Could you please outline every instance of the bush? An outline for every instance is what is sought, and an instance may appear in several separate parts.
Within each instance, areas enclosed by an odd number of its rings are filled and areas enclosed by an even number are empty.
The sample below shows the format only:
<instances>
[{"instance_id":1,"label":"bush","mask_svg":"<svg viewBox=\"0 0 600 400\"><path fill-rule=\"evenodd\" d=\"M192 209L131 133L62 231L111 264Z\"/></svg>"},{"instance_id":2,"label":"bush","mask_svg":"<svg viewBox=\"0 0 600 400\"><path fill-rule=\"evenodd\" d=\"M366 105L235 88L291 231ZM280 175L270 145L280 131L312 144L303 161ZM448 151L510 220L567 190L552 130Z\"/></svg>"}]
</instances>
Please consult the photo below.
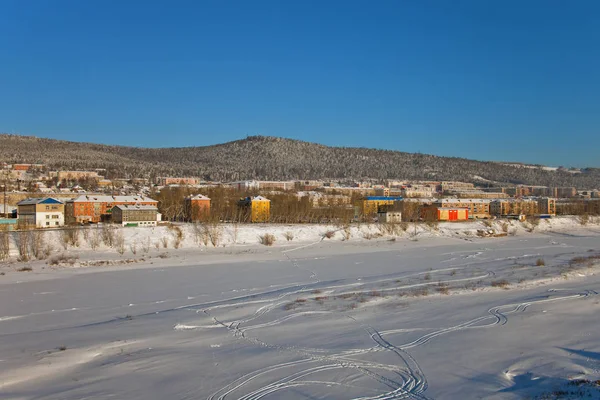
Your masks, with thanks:
<instances>
[{"instance_id":1,"label":"bush","mask_svg":"<svg viewBox=\"0 0 600 400\"><path fill-rule=\"evenodd\" d=\"M496 280L491 282L491 286L494 287L498 287L505 288L509 286L510 284L507 280L503 279L501 280Z\"/></svg>"},{"instance_id":2,"label":"bush","mask_svg":"<svg viewBox=\"0 0 600 400\"><path fill-rule=\"evenodd\" d=\"M9 242L10 237L8 232L4 231L0 231L0 260L4 260L8 258L10 249L10 240Z\"/></svg>"},{"instance_id":3,"label":"bush","mask_svg":"<svg viewBox=\"0 0 600 400\"><path fill-rule=\"evenodd\" d=\"M123 233L120 229L114 236L114 244L119 254L123 255L125 251L125 241Z\"/></svg>"},{"instance_id":4,"label":"bush","mask_svg":"<svg viewBox=\"0 0 600 400\"><path fill-rule=\"evenodd\" d=\"M536 261L536 266L545 266L545 262L544 259L540 258L539 257Z\"/></svg>"},{"instance_id":5,"label":"bush","mask_svg":"<svg viewBox=\"0 0 600 400\"><path fill-rule=\"evenodd\" d=\"M288 231L283 233L284 238L288 241L292 241L294 238L294 233L292 231Z\"/></svg>"},{"instance_id":6,"label":"bush","mask_svg":"<svg viewBox=\"0 0 600 400\"><path fill-rule=\"evenodd\" d=\"M325 238L330 239L334 237L336 232L332 230L328 230L330 231L325 232L323 236Z\"/></svg>"},{"instance_id":7,"label":"bush","mask_svg":"<svg viewBox=\"0 0 600 400\"><path fill-rule=\"evenodd\" d=\"M260 236L259 237L259 242L264 245L267 246L272 246L275 241L276 240L274 235L269 233L265 233L264 235Z\"/></svg>"},{"instance_id":8,"label":"bush","mask_svg":"<svg viewBox=\"0 0 600 400\"><path fill-rule=\"evenodd\" d=\"M64 254L56 255L54 256L49 259L48 264L54 266L62 264L67 264L73 266L79 257L74 255L70 255L63 253Z\"/></svg>"}]
</instances>

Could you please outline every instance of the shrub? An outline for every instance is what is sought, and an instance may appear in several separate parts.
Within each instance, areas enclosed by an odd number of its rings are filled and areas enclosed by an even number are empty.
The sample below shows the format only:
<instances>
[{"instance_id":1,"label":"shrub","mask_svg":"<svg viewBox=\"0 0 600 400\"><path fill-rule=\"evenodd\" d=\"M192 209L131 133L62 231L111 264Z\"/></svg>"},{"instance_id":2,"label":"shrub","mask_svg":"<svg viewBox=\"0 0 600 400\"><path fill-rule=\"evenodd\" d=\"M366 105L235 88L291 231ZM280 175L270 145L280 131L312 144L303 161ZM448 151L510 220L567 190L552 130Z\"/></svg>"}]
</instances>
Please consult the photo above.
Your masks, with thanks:
<instances>
[{"instance_id":1,"label":"shrub","mask_svg":"<svg viewBox=\"0 0 600 400\"><path fill-rule=\"evenodd\" d=\"M276 240L274 235L269 233L265 233L264 235L259 236L259 242L264 245L267 246L272 246L275 241Z\"/></svg>"},{"instance_id":2,"label":"shrub","mask_svg":"<svg viewBox=\"0 0 600 400\"><path fill-rule=\"evenodd\" d=\"M324 233L323 237L329 239L333 238L335 235L335 231L331 230L329 230Z\"/></svg>"},{"instance_id":3,"label":"shrub","mask_svg":"<svg viewBox=\"0 0 600 400\"><path fill-rule=\"evenodd\" d=\"M294 233L292 231L288 231L283 233L284 238L288 241L292 241L294 238Z\"/></svg>"},{"instance_id":4,"label":"shrub","mask_svg":"<svg viewBox=\"0 0 600 400\"><path fill-rule=\"evenodd\" d=\"M545 266L545 262L544 259L540 258L539 257L536 261L536 266Z\"/></svg>"},{"instance_id":5,"label":"shrub","mask_svg":"<svg viewBox=\"0 0 600 400\"><path fill-rule=\"evenodd\" d=\"M510 284L507 280L503 279L501 280L495 280L491 282L491 286L494 287L498 287L505 288L509 286Z\"/></svg>"},{"instance_id":6,"label":"shrub","mask_svg":"<svg viewBox=\"0 0 600 400\"><path fill-rule=\"evenodd\" d=\"M29 242L30 242L30 237L32 237L32 231L20 231L16 233L15 239L19 255L18 261L27 261L31 258Z\"/></svg>"},{"instance_id":7,"label":"shrub","mask_svg":"<svg viewBox=\"0 0 600 400\"><path fill-rule=\"evenodd\" d=\"M123 233L120 229L114 236L114 244L119 254L123 255L125 251L125 241Z\"/></svg>"},{"instance_id":8,"label":"shrub","mask_svg":"<svg viewBox=\"0 0 600 400\"><path fill-rule=\"evenodd\" d=\"M72 227L68 227L63 229L62 234L62 243L64 248L67 249L69 245L73 247L78 247L79 245L79 229L77 228Z\"/></svg>"},{"instance_id":9,"label":"shrub","mask_svg":"<svg viewBox=\"0 0 600 400\"><path fill-rule=\"evenodd\" d=\"M62 264L67 264L73 266L78 258L79 257L75 255L71 255L63 253L64 254L56 255L54 256L49 259L48 264L54 266Z\"/></svg>"},{"instance_id":10,"label":"shrub","mask_svg":"<svg viewBox=\"0 0 600 400\"><path fill-rule=\"evenodd\" d=\"M430 280L431 278L431 274L429 273L427 273L425 274L423 279L426 280Z\"/></svg>"},{"instance_id":11,"label":"shrub","mask_svg":"<svg viewBox=\"0 0 600 400\"><path fill-rule=\"evenodd\" d=\"M168 248L168 237L165 236L161 238L161 241L163 248Z\"/></svg>"},{"instance_id":12,"label":"shrub","mask_svg":"<svg viewBox=\"0 0 600 400\"><path fill-rule=\"evenodd\" d=\"M17 269L17 271L22 272L29 272L33 271L32 267L30 266L24 266L22 267Z\"/></svg>"},{"instance_id":13,"label":"shrub","mask_svg":"<svg viewBox=\"0 0 600 400\"><path fill-rule=\"evenodd\" d=\"M583 226L587 225L590 220L590 218L589 214L585 213L579 216L579 223Z\"/></svg>"},{"instance_id":14,"label":"shrub","mask_svg":"<svg viewBox=\"0 0 600 400\"><path fill-rule=\"evenodd\" d=\"M449 288L447 284L440 283L436 288L436 290L437 292L442 294L447 295L449 294Z\"/></svg>"},{"instance_id":15,"label":"shrub","mask_svg":"<svg viewBox=\"0 0 600 400\"><path fill-rule=\"evenodd\" d=\"M115 238L116 228L114 225L107 224L102 227L101 235L103 243L108 247L111 248L116 244L115 242L116 236Z\"/></svg>"},{"instance_id":16,"label":"shrub","mask_svg":"<svg viewBox=\"0 0 600 400\"><path fill-rule=\"evenodd\" d=\"M10 237L8 232L4 231L0 231L0 260L4 260L8 258L10 249L10 240L9 242Z\"/></svg>"},{"instance_id":17,"label":"shrub","mask_svg":"<svg viewBox=\"0 0 600 400\"><path fill-rule=\"evenodd\" d=\"M493 223L492 221L487 219L483 219L482 222L484 226L488 227L492 227Z\"/></svg>"}]
</instances>

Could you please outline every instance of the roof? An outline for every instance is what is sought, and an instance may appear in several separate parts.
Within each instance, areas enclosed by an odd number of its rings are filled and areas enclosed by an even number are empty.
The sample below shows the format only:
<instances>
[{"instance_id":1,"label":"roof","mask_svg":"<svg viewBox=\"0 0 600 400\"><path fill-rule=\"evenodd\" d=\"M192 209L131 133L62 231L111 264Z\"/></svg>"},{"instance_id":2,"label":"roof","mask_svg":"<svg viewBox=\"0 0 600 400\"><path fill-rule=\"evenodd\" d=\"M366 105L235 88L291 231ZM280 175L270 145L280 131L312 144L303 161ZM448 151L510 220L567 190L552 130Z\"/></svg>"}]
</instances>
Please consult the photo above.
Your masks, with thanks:
<instances>
[{"instance_id":1,"label":"roof","mask_svg":"<svg viewBox=\"0 0 600 400\"><path fill-rule=\"evenodd\" d=\"M155 206L147 205L139 205L137 204L133 205L117 205L112 208L117 208L121 210L141 210L150 211L157 210L159 209Z\"/></svg>"},{"instance_id":2,"label":"roof","mask_svg":"<svg viewBox=\"0 0 600 400\"><path fill-rule=\"evenodd\" d=\"M208 197L201 194L198 194L194 196L188 196L188 199L193 200L211 200Z\"/></svg>"},{"instance_id":3,"label":"roof","mask_svg":"<svg viewBox=\"0 0 600 400\"><path fill-rule=\"evenodd\" d=\"M25 205L46 204L63 204L63 202L53 198L48 197L46 198L28 198L17 203L17 205L21 205L21 206Z\"/></svg>"},{"instance_id":4,"label":"roof","mask_svg":"<svg viewBox=\"0 0 600 400\"><path fill-rule=\"evenodd\" d=\"M259 195L260 196L256 196L249 199L252 201L270 201L270 200L264 197Z\"/></svg>"},{"instance_id":5,"label":"roof","mask_svg":"<svg viewBox=\"0 0 600 400\"><path fill-rule=\"evenodd\" d=\"M398 201L403 200L403 197L399 197L383 196L366 196L365 199L368 200L381 200Z\"/></svg>"},{"instance_id":6,"label":"roof","mask_svg":"<svg viewBox=\"0 0 600 400\"><path fill-rule=\"evenodd\" d=\"M157 201L148 197L142 196L121 196L99 195L93 195L83 195L69 201L72 202L88 202L109 203L120 202L127 203L150 202L158 203Z\"/></svg>"}]
</instances>

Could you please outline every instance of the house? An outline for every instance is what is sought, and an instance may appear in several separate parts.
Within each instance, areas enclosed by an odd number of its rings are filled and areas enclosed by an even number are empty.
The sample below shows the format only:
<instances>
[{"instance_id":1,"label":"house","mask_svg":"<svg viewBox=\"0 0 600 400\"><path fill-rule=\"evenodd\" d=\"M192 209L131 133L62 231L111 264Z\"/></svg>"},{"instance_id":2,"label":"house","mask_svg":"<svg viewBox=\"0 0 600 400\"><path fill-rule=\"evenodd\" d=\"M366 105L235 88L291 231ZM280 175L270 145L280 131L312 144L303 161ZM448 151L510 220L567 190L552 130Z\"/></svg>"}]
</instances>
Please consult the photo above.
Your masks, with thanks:
<instances>
[{"instance_id":1,"label":"house","mask_svg":"<svg viewBox=\"0 0 600 400\"><path fill-rule=\"evenodd\" d=\"M18 217L18 224L24 226L34 226L38 228L46 228L63 226L65 221L64 216L64 204L60 201L53 198L47 197L45 198L28 198L17 203Z\"/></svg>"},{"instance_id":2,"label":"house","mask_svg":"<svg viewBox=\"0 0 600 400\"><path fill-rule=\"evenodd\" d=\"M465 207L443 207L438 204L433 205L424 207L421 208L421 218L426 221L465 221L469 219L469 209Z\"/></svg>"},{"instance_id":3,"label":"house","mask_svg":"<svg viewBox=\"0 0 600 400\"><path fill-rule=\"evenodd\" d=\"M189 196L185 198L185 204L184 202L186 218L191 221L205 221L209 219L210 215L210 211L211 199L201 194L198 194L193 196Z\"/></svg>"},{"instance_id":4,"label":"house","mask_svg":"<svg viewBox=\"0 0 600 400\"><path fill-rule=\"evenodd\" d=\"M270 205L271 201L261 196L257 196L255 197L247 197L242 199L238 202L238 206L246 216L247 219L251 222L268 222L270 219Z\"/></svg>"},{"instance_id":5,"label":"house","mask_svg":"<svg viewBox=\"0 0 600 400\"><path fill-rule=\"evenodd\" d=\"M157 207L159 203L155 200L144 196L120 196L98 195L83 195L65 202L65 223L70 224L95 223L109 220L112 212L112 208L117 205L147 205Z\"/></svg>"},{"instance_id":6,"label":"house","mask_svg":"<svg viewBox=\"0 0 600 400\"><path fill-rule=\"evenodd\" d=\"M157 225L158 217L158 209L156 206L135 204L135 205L122 204L112 207L112 222L120 224L124 226L132 226L149 227Z\"/></svg>"}]
</instances>

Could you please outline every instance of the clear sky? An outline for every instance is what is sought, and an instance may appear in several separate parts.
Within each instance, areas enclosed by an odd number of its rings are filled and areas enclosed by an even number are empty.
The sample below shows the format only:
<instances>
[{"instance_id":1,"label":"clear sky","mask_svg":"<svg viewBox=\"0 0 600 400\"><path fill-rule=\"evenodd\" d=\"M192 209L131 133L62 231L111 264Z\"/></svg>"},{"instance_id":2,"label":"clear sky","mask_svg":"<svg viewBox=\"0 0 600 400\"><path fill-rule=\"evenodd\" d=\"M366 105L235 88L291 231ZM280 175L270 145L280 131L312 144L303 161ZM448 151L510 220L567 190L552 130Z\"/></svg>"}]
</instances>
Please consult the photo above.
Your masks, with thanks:
<instances>
[{"instance_id":1,"label":"clear sky","mask_svg":"<svg viewBox=\"0 0 600 400\"><path fill-rule=\"evenodd\" d=\"M371 147L489 160L511 160L552 165L600 167L600 1L414 0L371 1L297 0L254 1L52 0L0 0L0 131L70 140L152 147L207 145L238 139L257 134L288 137L331 145Z\"/></svg>"}]
</instances>

